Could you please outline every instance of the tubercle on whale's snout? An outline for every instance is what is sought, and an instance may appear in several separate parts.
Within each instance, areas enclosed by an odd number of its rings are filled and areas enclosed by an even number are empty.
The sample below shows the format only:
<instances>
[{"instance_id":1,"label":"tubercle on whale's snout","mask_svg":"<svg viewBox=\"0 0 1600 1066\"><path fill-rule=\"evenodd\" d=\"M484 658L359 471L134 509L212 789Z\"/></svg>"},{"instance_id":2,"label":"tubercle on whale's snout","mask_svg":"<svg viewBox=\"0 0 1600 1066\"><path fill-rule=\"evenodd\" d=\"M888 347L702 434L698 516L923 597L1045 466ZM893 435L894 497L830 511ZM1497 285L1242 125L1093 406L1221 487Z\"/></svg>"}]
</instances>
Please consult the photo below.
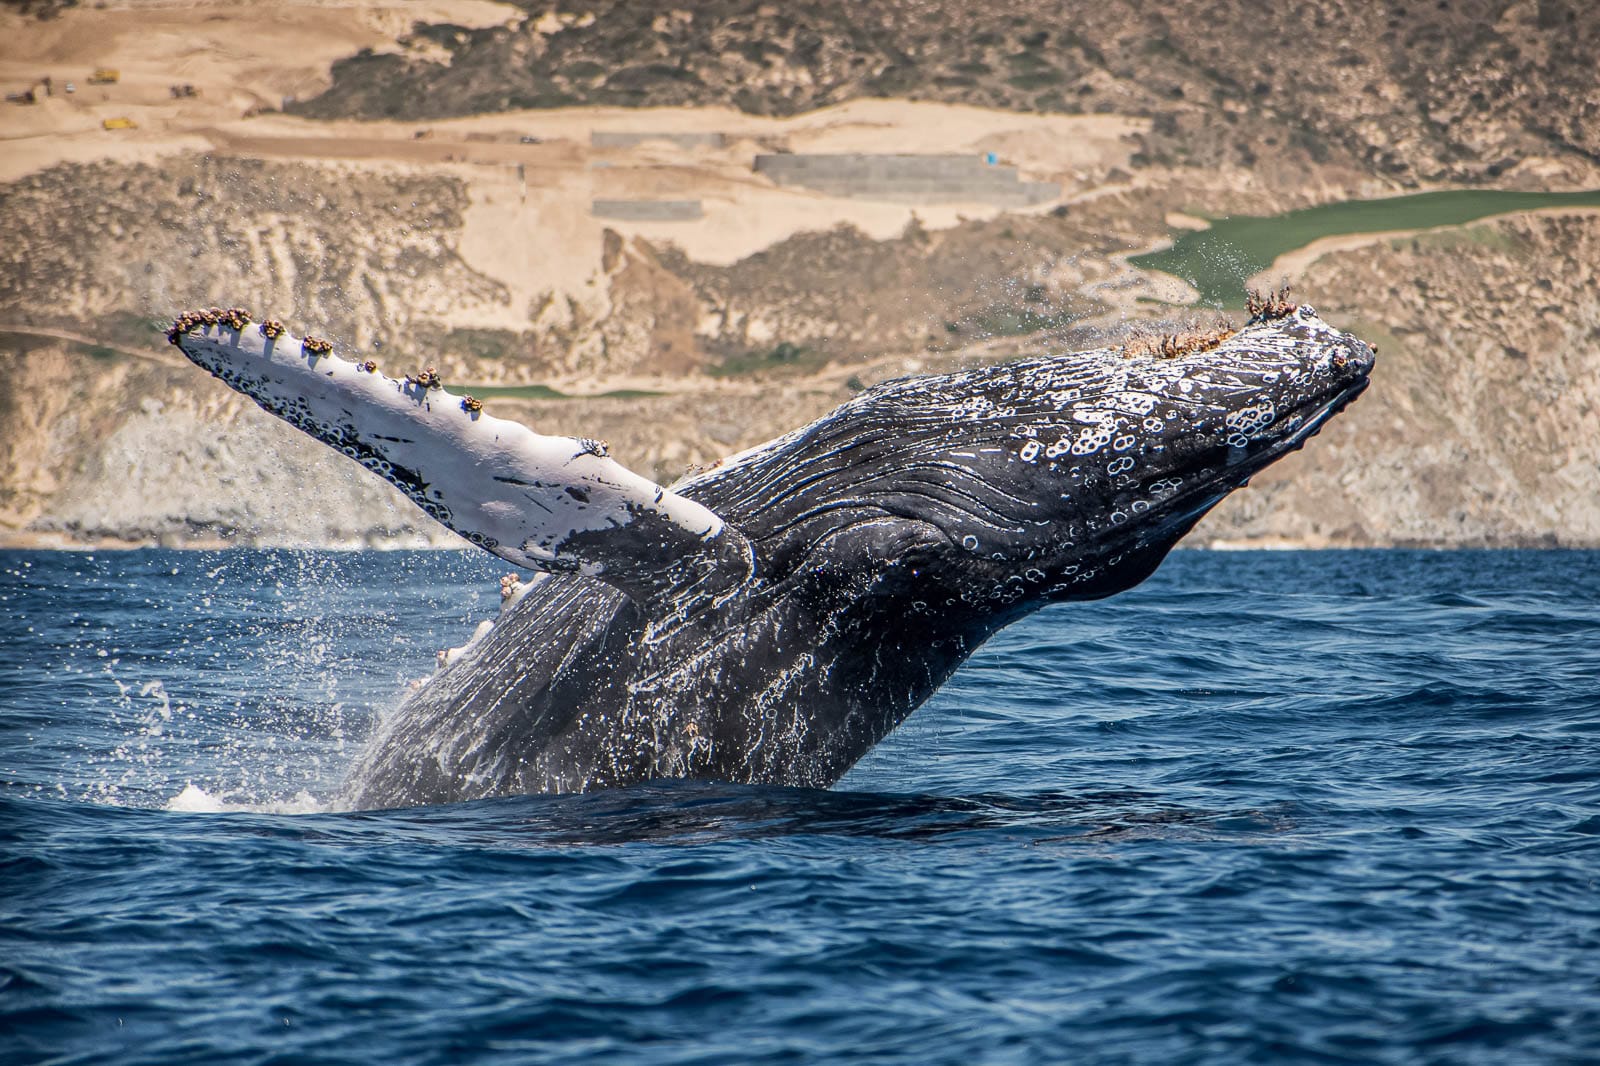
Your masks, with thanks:
<instances>
[{"instance_id":1,"label":"tubercle on whale's snout","mask_svg":"<svg viewBox=\"0 0 1600 1066\"><path fill-rule=\"evenodd\" d=\"M1262 318L1260 311L1233 339L1243 353L1258 352L1265 358L1284 358L1317 374L1326 374L1336 378L1364 377L1373 369L1377 350L1354 335L1334 327L1321 318L1315 308L1308 304L1290 305L1280 314Z\"/></svg>"},{"instance_id":2,"label":"tubercle on whale's snout","mask_svg":"<svg viewBox=\"0 0 1600 1066\"><path fill-rule=\"evenodd\" d=\"M1248 287L1245 292L1245 308L1249 324L1272 321L1284 318L1298 311L1300 306L1290 299L1291 286L1285 279L1276 290L1258 290Z\"/></svg>"},{"instance_id":3,"label":"tubercle on whale's snout","mask_svg":"<svg viewBox=\"0 0 1600 1066\"><path fill-rule=\"evenodd\" d=\"M1331 378L1346 385L1359 382L1363 389L1376 363L1377 349L1349 332L1336 331L1322 350L1320 360ZM1307 308L1310 315L1314 316L1315 312Z\"/></svg>"}]
</instances>

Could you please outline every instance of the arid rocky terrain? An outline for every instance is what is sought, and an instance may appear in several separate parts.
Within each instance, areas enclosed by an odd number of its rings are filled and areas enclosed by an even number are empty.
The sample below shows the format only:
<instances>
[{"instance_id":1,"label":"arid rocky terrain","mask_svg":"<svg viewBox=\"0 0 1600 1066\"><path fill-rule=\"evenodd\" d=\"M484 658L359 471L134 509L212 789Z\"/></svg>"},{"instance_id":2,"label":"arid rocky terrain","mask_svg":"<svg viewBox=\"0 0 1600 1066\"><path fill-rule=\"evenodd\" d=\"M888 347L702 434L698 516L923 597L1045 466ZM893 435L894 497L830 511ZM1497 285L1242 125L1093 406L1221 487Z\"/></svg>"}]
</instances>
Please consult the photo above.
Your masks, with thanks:
<instances>
[{"instance_id":1,"label":"arid rocky terrain","mask_svg":"<svg viewBox=\"0 0 1600 1066\"><path fill-rule=\"evenodd\" d=\"M505 110L591 105L635 107L728 104L754 114L790 115L868 96L969 104L1009 111L1140 114L1156 117L1140 159L1208 165L1282 159L1297 169L1342 161L1406 181L1473 180L1503 172L1529 153L1570 152L1600 159L1600 22L1583 0L1443 0L1437 3L1369 3L1353 0L1278 5L1235 2L1083 4L1069 0L1008 0L979 4L950 0L816 0L803 4L724 0L671 7L646 0L608 0L571 7L535 0L516 0L527 16L513 24L476 29L439 24L418 29L406 51L352 57L334 65L331 89L292 108L312 117L431 119Z\"/></svg>"},{"instance_id":2,"label":"arid rocky terrain","mask_svg":"<svg viewBox=\"0 0 1600 1066\"><path fill-rule=\"evenodd\" d=\"M631 1L571 9L437 0L412 8L350 3L51 7L0 13L0 72L10 91L54 70L50 97L0 112L0 345L0 544L449 543L450 538L372 478L254 409L188 365L159 336L171 314L190 305L243 303L407 369L433 362L452 385L479 387L495 410L546 431L602 436L627 464L664 480L813 418L871 381L1019 353L1103 344L1148 323L1183 319L1193 290L1123 260L1206 218L1465 184L1535 190L1600 189L1595 32L1575 4L1313 5L1308 7L1104 5L707 4L676 11ZM1202 524L1195 541L1233 544L1600 545L1600 216L1573 209L1344 240L1285 264L1301 296L1381 349L1374 388L1304 451L1273 468ZM761 153L871 152L987 155L1060 195L1024 208L972 201L890 202L777 186L753 167ZM691 221L613 220L590 208L598 200L700 202ZM316 48L231 59L240 42L314 35ZM160 49L198 81L194 97L167 92ZM89 87L88 69L116 62L121 81Z\"/></svg>"},{"instance_id":3,"label":"arid rocky terrain","mask_svg":"<svg viewBox=\"0 0 1600 1066\"><path fill-rule=\"evenodd\" d=\"M1227 540L1342 544L1571 546L1600 544L1600 274L1600 217L1565 218L1534 216L1389 241L1324 257L1307 270L1302 286L1315 295L1319 310L1378 345L1381 359L1368 393L1301 453L1260 477L1216 514L1207 531Z\"/></svg>"}]
</instances>

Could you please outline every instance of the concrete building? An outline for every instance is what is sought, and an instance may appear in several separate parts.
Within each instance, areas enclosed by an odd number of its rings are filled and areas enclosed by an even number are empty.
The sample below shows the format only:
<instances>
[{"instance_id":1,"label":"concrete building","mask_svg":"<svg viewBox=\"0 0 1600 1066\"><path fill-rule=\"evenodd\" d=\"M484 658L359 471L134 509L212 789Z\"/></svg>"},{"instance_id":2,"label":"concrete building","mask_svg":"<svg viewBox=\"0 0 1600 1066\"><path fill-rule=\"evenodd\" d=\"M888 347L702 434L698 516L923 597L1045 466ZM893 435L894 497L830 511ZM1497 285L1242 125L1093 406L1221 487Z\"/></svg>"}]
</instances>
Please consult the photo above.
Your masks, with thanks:
<instances>
[{"instance_id":1,"label":"concrete building","mask_svg":"<svg viewBox=\"0 0 1600 1066\"><path fill-rule=\"evenodd\" d=\"M598 199L591 202L591 213L594 217L625 221L692 221L704 217L701 200L640 200Z\"/></svg>"},{"instance_id":2,"label":"concrete building","mask_svg":"<svg viewBox=\"0 0 1600 1066\"><path fill-rule=\"evenodd\" d=\"M776 184L809 189L835 196L909 203L978 202L1003 206L1026 206L1048 202L1061 196L1059 183L1021 182L1016 168L993 161L993 156L958 154L897 155L893 154L769 154L756 156L754 170L771 178Z\"/></svg>"}]
</instances>

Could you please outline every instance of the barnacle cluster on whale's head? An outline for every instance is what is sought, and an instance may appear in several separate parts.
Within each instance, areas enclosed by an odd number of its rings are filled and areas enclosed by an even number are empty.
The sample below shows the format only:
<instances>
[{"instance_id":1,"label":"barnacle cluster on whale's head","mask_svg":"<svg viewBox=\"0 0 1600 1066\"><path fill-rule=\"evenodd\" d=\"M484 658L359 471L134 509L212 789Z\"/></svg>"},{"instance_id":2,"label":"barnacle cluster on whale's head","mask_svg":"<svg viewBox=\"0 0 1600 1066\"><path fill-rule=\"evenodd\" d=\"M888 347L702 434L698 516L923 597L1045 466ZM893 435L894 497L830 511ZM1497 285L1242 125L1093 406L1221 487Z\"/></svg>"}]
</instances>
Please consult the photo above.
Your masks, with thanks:
<instances>
[{"instance_id":1,"label":"barnacle cluster on whale's head","mask_svg":"<svg viewBox=\"0 0 1600 1066\"><path fill-rule=\"evenodd\" d=\"M1275 290L1246 289L1245 309L1250 324L1270 321L1287 317L1298 310L1298 305L1290 300L1291 290L1289 282L1285 281Z\"/></svg>"},{"instance_id":2,"label":"barnacle cluster on whale's head","mask_svg":"<svg viewBox=\"0 0 1600 1066\"><path fill-rule=\"evenodd\" d=\"M1173 359L1209 350L1216 347L1234 335L1236 331L1226 320L1220 319L1208 325L1194 323L1170 332L1135 331L1122 346L1123 357L1131 359L1144 358Z\"/></svg>"}]
</instances>

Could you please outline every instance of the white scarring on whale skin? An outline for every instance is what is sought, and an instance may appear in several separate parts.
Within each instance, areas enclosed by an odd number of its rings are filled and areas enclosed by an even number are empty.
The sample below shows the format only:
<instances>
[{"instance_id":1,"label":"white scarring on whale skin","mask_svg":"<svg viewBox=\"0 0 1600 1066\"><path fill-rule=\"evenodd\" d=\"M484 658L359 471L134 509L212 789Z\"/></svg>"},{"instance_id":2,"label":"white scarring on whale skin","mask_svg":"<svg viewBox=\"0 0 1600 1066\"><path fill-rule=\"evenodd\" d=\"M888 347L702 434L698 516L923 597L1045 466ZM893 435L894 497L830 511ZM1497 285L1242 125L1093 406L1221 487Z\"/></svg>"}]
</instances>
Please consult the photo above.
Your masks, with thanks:
<instances>
[{"instance_id":1,"label":"white scarring on whale skin","mask_svg":"<svg viewBox=\"0 0 1600 1066\"><path fill-rule=\"evenodd\" d=\"M638 523L641 532L668 540L710 541L724 534L724 523L708 509L634 473L604 454L603 445L577 438L539 435L521 424L467 408L462 395L385 375L327 352L315 352L287 332L273 339L249 326L238 330L220 322L181 333L175 341L190 359L270 411L353 458L401 488L426 512L479 546L516 565L538 570L573 570L596 577L609 570L604 549L586 553L572 543L573 534L602 533Z\"/></svg>"}]
</instances>

